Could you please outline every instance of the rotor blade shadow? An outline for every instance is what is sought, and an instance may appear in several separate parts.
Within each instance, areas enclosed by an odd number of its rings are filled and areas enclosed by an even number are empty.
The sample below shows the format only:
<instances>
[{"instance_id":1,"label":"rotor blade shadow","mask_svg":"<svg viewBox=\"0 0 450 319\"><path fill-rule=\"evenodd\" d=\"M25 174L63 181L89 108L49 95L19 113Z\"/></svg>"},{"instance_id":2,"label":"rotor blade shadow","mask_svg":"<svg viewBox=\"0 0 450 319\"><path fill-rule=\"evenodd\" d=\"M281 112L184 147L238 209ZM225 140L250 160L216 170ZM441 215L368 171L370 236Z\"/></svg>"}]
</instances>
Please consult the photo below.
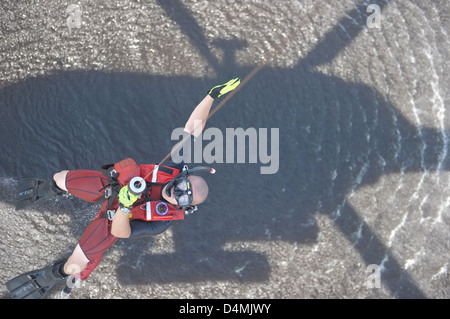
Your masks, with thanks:
<instances>
[{"instance_id":1,"label":"rotor blade shadow","mask_svg":"<svg viewBox=\"0 0 450 319\"><path fill-rule=\"evenodd\" d=\"M336 225L339 229L356 248L367 265L375 264L381 267L381 281L392 293L397 298L427 298L424 294L416 285L408 273L399 263L390 251L375 233L370 228L367 224L357 213L350 204L346 203L342 209L340 217L334 220ZM360 237L355 240L352 236L362 228Z\"/></svg>"},{"instance_id":2,"label":"rotor blade shadow","mask_svg":"<svg viewBox=\"0 0 450 319\"><path fill-rule=\"evenodd\" d=\"M310 67L312 67L324 64L329 63L344 49L353 41L366 26L366 20L370 14L364 15L367 9L368 4L367 1L363 1L354 6L352 10L348 12L337 22L335 27L327 33L315 47L305 58L300 61L301 64ZM381 11L392 0L374 0L369 2L371 4L375 4L379 6ZM312 22L317 14L316 10L307 14L307 15Z\"/></svg>"},{"instance_id":3,"label":"rotor blade shadow","mask_svg":"<svg viewBox=\"0 0 450 319\"><path fill-rule=\"evenodd\" d=\"M208 47L208 42L206 38L202 29L192 15L184 5L183 3L177 0L157 0L156 2L163 8L167 15L180 26L180 30L189 38L192 43L199 51L209 64L213 67L215 71L219 71L219 63L218 59L214 56Z\"/></svg>"}]
</instances>

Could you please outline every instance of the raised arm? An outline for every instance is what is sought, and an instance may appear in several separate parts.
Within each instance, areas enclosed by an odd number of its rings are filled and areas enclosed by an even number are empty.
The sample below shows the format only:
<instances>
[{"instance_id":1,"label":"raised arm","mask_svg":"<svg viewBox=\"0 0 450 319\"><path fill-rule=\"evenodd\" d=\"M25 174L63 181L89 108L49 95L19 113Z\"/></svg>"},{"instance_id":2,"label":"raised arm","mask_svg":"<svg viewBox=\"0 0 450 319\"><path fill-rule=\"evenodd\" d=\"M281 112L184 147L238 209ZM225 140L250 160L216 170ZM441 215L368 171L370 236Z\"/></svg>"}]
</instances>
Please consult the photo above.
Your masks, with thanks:
<instances>
[{"instance_id":1,"label":"raised arm","mask_svg":"<svg viewBox=\"0 0 450 319\"><path fill-rule=\"evenodd\" d=\"M209 94L199 103L191 114L188 120L185 125L184 131L196 137L198 137L203 130L206 124L207 119L213 103L214 99Z\"/></svg>"},{"instance_id":2,"label":"raised arm","mask_svg":"<svg viewBox=\"0 0 450 319\"><path fill-rule=\"evenodd\" d=\"M185 125L184 131L196 137L198 137L203 130L205 126L213 103L215 99L233 90L240 84L240 78L236 78L227 82L227 83L216 86L211 89L203 100L199 103L191 114L188 120Z\"/></svg>"}]
</instances>

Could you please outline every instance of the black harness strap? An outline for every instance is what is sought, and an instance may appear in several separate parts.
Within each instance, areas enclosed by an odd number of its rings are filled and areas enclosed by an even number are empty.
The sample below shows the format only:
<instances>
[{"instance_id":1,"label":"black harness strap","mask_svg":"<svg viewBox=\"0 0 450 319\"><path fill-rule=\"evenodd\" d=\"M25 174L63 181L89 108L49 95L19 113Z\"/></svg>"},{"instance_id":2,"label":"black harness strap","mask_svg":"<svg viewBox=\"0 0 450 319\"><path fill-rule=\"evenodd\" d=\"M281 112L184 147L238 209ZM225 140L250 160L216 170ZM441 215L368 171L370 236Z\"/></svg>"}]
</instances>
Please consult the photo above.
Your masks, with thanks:
<instances>
[{"instance_id":1,"label":"black harness strap","mask_svg":"<svg viewBox=\"0 0 450 319\"><path fill-rule=\"evenodd\" d=\"M117 179L119 175L114 169L114 164L108 164L101 167L102 174L108 178L108 184L98 191L105 190L104 196L101 197L98 202L103 204L104 201L108 200L107 211L111 206L118 195L120 191L121 187Z\"/></svg>"}]
</instances>

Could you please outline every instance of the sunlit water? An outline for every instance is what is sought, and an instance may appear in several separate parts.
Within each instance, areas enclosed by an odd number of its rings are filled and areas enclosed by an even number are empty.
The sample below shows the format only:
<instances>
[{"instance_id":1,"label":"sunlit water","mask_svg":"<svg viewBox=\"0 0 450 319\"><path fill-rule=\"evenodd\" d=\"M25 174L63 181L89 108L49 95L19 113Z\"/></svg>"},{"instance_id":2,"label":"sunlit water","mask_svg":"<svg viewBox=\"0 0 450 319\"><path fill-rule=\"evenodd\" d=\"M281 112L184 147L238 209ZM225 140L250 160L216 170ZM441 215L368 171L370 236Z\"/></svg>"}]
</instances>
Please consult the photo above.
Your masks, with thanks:
<instances>
[{"instance_id":1,"label":"sunlit water","mask_svg":"<svg viewBox=\"0 0 450 319\"><path fill-rule=\"evenodd\" d=\"M339 1L320 6L314 1L284 1L276 5L270 1L234 2L178 1L123 2L113 5L99 1L80 1L81 25L68 27L66 5L57 1L31 1L21 4L5 1L0 8L0 141L1 283L27 270L38 268L71 251L99 207L66 195L25 212L15 212L13 206L16 181L29 176L47 179L60 169L94 169L130 156L140 163L155 163L163 159L175 143L170 138L173 129L182 127L193 109L211 87L236 76L245 77L295 28L302 26L286 47L207 123L225 132L227 128L279 128L279 172L261 176L259 163L212 163L218 173L208 178L211 195L199 211L158 237L118 241L89 279L73 292L72 298L372 298L417 297L448 298L450 292L448 267L450 242L449 147L449 3L435 0L426 5L418 1L369 1L381 5L381 29L367 28L368 2ZM381 288L367 288L368 265L376 265L381 272Z\"/></svg>"}]
</instances>

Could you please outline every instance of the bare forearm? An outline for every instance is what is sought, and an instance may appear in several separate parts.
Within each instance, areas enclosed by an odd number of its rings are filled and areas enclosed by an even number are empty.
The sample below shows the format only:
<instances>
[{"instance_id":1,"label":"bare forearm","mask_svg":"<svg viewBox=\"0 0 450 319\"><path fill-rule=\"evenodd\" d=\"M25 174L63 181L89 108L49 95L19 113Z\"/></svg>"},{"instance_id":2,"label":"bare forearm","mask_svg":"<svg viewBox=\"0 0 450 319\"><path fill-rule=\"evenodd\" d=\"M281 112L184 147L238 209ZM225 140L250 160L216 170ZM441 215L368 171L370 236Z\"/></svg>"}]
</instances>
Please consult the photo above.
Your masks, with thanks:
<instances>
[{"instance_id":1,"label":"bare forearm","mask_svg":"<svg viewBox=\"0 0 450 319\"><path fill-rule=\"evenodd\" d=\"M113 236L121 238L129 238L131 233L129 214L126 214L122 212L120 208L118 208L114 217L112 224L111 232Z\"/></svg>"},{"instance_id":2,"label":"bare forearm","mask_svg":"<svg viewBox=\"0 0 450 319\"><path fill-rule=\"evenodd\" d=\"M214 99L208 94L196 107L186 123L184 130L189 133L195 135L193 136L198 137L204 128L211 109L212 103L213 105Z\"/></svg>"}]
</instances>

